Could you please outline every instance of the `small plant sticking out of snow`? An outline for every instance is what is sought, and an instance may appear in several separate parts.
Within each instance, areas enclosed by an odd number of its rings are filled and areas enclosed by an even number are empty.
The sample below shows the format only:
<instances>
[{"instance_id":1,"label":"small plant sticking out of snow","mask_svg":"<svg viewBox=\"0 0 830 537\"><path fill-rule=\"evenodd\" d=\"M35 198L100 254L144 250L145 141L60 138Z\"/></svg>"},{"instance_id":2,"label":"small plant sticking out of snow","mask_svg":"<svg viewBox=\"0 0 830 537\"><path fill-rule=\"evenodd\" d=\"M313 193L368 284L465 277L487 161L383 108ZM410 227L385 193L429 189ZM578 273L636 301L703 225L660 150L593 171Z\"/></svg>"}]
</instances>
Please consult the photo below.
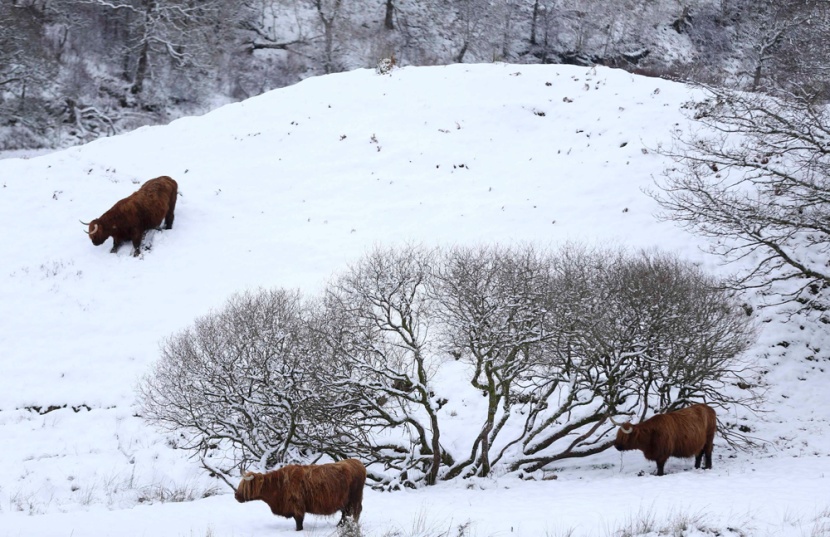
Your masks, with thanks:
<instances>
[{"instance_id":1,"label":"small plant sticking out of snow","mask_svg":"<svg viewBox=\"0 0 830 537\"><path fill-rule=\"evenodd\" d=\"M379 61L376 67L377 74L382 75L390 74L396 67L396 60L393 54L388 58L384 58Z\"/></svg>"},{"instance_id":2,"label":"small plant sticking out of snow","mask_svg":"<svg viewBox=\"0 0 830 537\"><path fill-rule=\"evenodd\" d=\"M359 523L354 521L354 519L350 518L346 518L341 525L338 526L337 537L363 537L363 534L360 528Z\"/></svg>"}]
</instances>

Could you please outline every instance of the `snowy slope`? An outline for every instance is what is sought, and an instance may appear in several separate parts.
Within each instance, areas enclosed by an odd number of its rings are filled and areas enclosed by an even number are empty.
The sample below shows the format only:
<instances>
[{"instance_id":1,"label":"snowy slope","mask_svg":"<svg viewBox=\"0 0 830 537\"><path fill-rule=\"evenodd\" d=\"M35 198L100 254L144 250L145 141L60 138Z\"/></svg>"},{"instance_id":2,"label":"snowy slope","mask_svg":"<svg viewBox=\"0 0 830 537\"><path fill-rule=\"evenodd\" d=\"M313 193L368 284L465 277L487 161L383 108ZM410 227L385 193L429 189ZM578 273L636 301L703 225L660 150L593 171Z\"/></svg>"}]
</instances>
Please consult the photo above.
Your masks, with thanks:
<instances>
[{"instance_id":1,"label":"snowy slope","mask_svg":"<svg viewBox=\"0 0 830 537\"><path fill-rule=\"evenodd\" d=\"M0 236L0 439L0 535L256 535L293 532L293 522L273 518L264 505L237 505L224 485L211 480L134 415L134 387L157 357L159 342L223 303L232 292L259 287L296 287L312 295L331 277L374 245L413 241L435 244L529 241L549 246L569 240L672 250L715 271L728 270L700 251L703 241L655 219L656 203L643 193L668 163L653 150L670 139L672 130L690 128L679 106L693 95L687 86L609 69L560 66L459 65L396 70L384 76L365 70L316 78L196 117L184 119L37 158L0 160L0 214L7 231ZM667 478L637 477L653 468L637 454L603 453L594 459L563 465L555 481L528 483L511 476L391 494L366 492L363 524L367 534L378 535L396 527L403 535L436 535L469 520L472 535L554 535L574 527L577 535L608 534L649 512L660 520L686 514L721 530L732 524L758 535L803 535L830 526L826 476L830 470L830 398L827 394L828 343L823 333L766 312L756 353L770 372L770 406L754 429L765 445L754 453L733 452L718 444L714 471L684 473L689 461L670 461ZM152 249L134 260L127 245L116 256L91 245L78 220L94 219L144 181L163 174L176 178L181 189L174 230L148 234ZM307 534L332 534L334 519L309 517ZM176 505L159 501L215 496Z\"/></svg>"}]
</instances>

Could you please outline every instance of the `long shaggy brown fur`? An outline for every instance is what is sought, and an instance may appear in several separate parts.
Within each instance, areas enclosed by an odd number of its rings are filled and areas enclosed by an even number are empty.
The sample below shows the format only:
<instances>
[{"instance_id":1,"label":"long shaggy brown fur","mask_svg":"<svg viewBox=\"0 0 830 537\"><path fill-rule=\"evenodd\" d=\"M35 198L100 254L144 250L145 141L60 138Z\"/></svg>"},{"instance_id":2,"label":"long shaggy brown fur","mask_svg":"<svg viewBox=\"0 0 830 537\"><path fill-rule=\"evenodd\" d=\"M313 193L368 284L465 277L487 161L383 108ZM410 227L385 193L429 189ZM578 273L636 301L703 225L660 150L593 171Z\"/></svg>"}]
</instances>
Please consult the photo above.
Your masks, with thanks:
<instances>
[{"instance_id":1,"label":"long shaggy brown fur","mask_svg":"<svg viewBox=\"0 0 830 537\"><path fill-rule=\"evenodd\" d=\"M166 229L172 229L178 186L175 180L167 176L161 176L144 183L140 189L128 197L119 201L100 217L90 221L88 234L93 244L98 247L110 237L114 238L111 253L116 253L123 242L132 241L134 247L133 256L139 256L141 244L145 231L160 227L163 219Z\"/></svg>"},{"instance_id":2,"label":"long shaggy brown fur","mask_svg":"<svg viewBox=\"0 0 830 537\"><path fill-rule=\"evenodd\" d=\"M657 415L634 426L629 422L622 425L618 431L614 445L617 450L622 451L638 449L642 451L646 459L657 462L657 476L664 476L664 464L670 456L684 458L695 457L695 468L700 468L701 460L705 455L705 469L711 469L713 444L717 424L714 410L706 404L697 404L674 412Z\"/></svg>"},{"instance_id":3,"label":"long shaggy brown fur","mask_svg":"<svg viewBox=\"0 0 830 537\"><path fill-rule=\"evenodd\" d=\"M298 532L303 529L303 521L305 513L324 515L330 515L339 511L343 512L339 525L345 521L346 516L352 516L354 521L358 521L362 510L362 499L366 476L366 470L363 464L355 459L347 459L335 463L319 465L289 465L277 470L263 474L248 472L238 486L235 497L240 503L255 500L261 500L268 504L273 514L288 518L294 518Z\"/></svg>"}]
</instances>

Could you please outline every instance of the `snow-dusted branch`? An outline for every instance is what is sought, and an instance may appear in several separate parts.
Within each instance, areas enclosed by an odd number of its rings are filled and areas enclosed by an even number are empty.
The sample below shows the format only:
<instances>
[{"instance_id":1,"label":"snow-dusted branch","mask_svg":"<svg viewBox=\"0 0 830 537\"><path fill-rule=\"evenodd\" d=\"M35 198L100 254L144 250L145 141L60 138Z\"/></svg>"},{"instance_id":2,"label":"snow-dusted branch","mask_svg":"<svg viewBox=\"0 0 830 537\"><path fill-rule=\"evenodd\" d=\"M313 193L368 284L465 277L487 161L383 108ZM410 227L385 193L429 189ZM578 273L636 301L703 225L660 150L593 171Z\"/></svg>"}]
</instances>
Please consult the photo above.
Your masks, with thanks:
<instances>
[{"instance_id":1,"label":"snow-dusted branch","mask_svg":"<svg viewBox=\"0 0 830 537\"><path fill-rule=\"evenodd\" d=\"M695 118L720 133L714 136L678 136L673 147L664 152L676 160L677 166L667 170L653 195L664 208L664 217L712 239L711 250L731 261L740 261L741 271L734 284L740 288L757 288L770 295L807 305L822 301L821 292L830 282L823 253L830 244L830 184L827 179L830 174L830 121L826 107L803 95L780 98L710 89L711 95L705 100L690 106Z\"/></svg>"}]
</instances>

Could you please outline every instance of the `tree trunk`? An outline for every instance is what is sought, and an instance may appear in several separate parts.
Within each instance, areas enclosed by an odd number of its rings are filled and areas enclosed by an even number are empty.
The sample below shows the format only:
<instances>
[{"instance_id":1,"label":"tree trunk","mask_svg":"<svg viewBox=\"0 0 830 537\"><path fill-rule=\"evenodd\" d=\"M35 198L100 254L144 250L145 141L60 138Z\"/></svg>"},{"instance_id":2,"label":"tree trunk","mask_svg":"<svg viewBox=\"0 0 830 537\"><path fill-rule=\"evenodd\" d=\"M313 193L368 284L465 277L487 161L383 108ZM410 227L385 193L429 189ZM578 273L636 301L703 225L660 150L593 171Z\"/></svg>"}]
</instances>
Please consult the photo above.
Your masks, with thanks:
<instances>
[{"instance_id":1,"label":"tree trunk","mask_svg":"<svg viewBox=\"0 0 830 537\"><path fill-rule=\"evenodd\" d=\"M430 447L432 451L432 461L430 469L427 473L426 480L427 485L432 485L436 484L441 463L440 428L438 417L435 410L431 405L429 389L427 389L428 381L428 375L424 358L420 347L415 350L415 361L417 365L417 372L423 406L429 417L431 430Z\"/></svg>"},{"instance_id":2,"label":"tree trunk","mask_svg":"<svg viewBox=\"0 0 830 537\"><path fill-rule=\"evenodd\" d=\"M463 59L465 55L468 48L468 42L466 39L461 49L457 55L454 60L457 63L463 63Z\"/></svg>"},{"instance_id":3,"label":"tree trunk","mask_svg":"<svg viewBox=\"0 0 830 537\"><path fill-rule=\"evenodd\" d=\"M502 40L501 60L506 62L509 55L509 48L510 36L512 32L512 21L511 4L510 0L505 1Z\"/></svg>"},{"instance_id":4,"label":"tree trunk","mask_svg":"<svg viewBox=\"0 0 830 537\"><path fill-rule=\"evenodd\" d=\"M334 48L334 31L339 15L339 11L343 0L336 0L329 14L324 12L324 6L321 0L317 0L315 4L319 18L323 26L324 38L323 64L325 73L328 74L334 72L333 50Z\"/></svg>"},{"instance_id":5,"label":"tree trunk","mask_svg":"<svg viewBox=\"0 0 830 537\"><path fill-rule=\"evenodd\" d=\"M536 32L537 34L537 25L539 9L539 0L534 0L531 24L530 43L532 46L537 44Z\"/></svg>"},{"instance_id":6,"label":"tree trunk","mask_svg":"<svg viewBox=\"0 0 830 537\"><path fill-rule=\"evenodd\" d=\"M386 0L385 8L386 6L385 14L384 27L388 30L394 30L393 16L395 7L394 6L393 0Z\"/></svg>"},{"instance_id":7,"label":"tree trunk","mask_svg":"<svg viewBox=\"0 0 830 537\"><path fill-rule=\"evenodd\" d=\"M148 64L149 42L145 40L141 48L133 84L130 90L132 94L138 94L142 92L144 80L145 80L148 68Z\"/></svg>"},{"instance_id":8,"label":"tree trunk","mask_svg":"<svg viewBox=\"0 0 830 537\"><path fill-rule=\"evenodd\" d=\"M438 418L434 411L430 411L430 420L432 431L431 441L433 454L432 452L432 465L426 479L427 485L432 485L436 484L441 463L441 457L440 434Z\"/></svg>"},{"instance_id":9,"label":"tree trunk","mask_svg":"<svg viewBox=\"0 0 830 537\"><path fill-rule=\"evenodd\" d=\"M324 53L324 71L327 75L333 72L333 44L334 40L333 33L333 21L324 21L325 48Z\"/></svg>"}]
</instances>

